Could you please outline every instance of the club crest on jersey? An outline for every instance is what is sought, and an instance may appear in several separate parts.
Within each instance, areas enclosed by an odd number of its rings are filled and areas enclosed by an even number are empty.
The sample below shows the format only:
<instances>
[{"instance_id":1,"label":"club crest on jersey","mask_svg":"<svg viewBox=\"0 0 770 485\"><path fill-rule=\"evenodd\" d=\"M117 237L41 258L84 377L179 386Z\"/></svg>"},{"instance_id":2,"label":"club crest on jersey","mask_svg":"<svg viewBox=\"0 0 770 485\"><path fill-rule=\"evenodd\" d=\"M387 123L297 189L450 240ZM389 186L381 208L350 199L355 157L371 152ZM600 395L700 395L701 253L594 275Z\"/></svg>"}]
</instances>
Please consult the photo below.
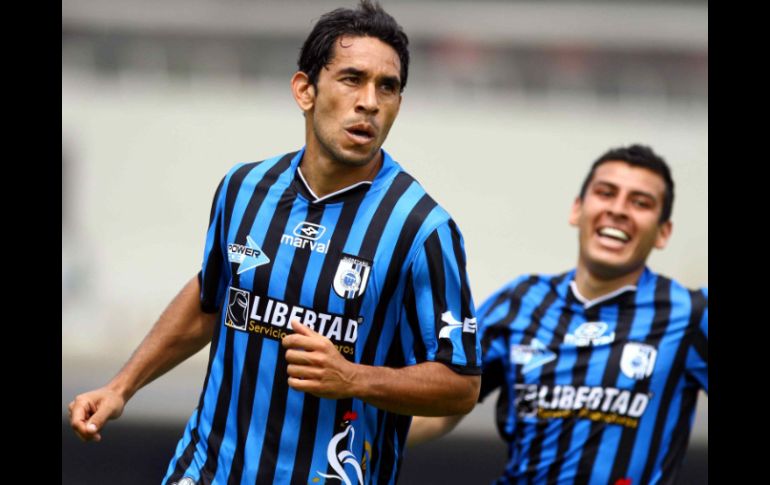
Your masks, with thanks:
<instances>
[{"instance_id":1,"label":"club crest on jersey","mask_svg":"<svg viewBox=\"0 0 770 485\"><path fill-rule=\"evenodd\" d=\"M232 263L238 263L239 265L237 272L239 274L262 265L268 264L270 260L251 237L247 235L247 245L235 244L236 243L228 244L228 261Z\"/></svg>"},{"instance_id":2,"label":"club crest on jersey","mask_svg":"<svg viewBox=\"0 0 770 485\"><path fill-rule=\"evenodd\" d=\"M634 342L625 343L622 354L620 363L621 371L628 377L636 380L640 380L650 376L653 370L655 364L657 353L656 349L650 345Z\"/></svg>"},{"instance_id":3,"label":"club crest on jersey","mask_svg":"<svg viewBox=\"0 0 770 485\"><path fill-rule=\"evenodd\" d=\"M371 269L371 262L354 256L348 255L343 253L334 277L333 284L333 288L336 294L345 299L354 299L360 297L365 291L368 281Z\"/></svg>"}]
</instances>

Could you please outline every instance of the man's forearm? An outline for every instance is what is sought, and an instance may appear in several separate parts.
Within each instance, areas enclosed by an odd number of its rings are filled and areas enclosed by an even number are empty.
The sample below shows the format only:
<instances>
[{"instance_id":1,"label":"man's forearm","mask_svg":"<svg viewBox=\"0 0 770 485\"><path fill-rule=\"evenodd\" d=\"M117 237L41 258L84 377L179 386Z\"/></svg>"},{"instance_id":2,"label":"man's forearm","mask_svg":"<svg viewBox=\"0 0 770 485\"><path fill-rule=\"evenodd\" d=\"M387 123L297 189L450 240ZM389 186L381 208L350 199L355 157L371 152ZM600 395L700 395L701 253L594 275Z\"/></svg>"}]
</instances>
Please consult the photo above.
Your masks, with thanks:
<instances>
[{"instance_id":1,"label":"man's forearm","mask_svg":"<svg viewBox=\"0 0 770 485\"><path fill-rule=\"evenodd\" d=\"M199 300L200 289L197 276L188 282L166 308L158 320L128 361L107 386L120 394L127 400L141 388L196 353L212 340L216 314L206 314L201 311Z\"/></svg>"},{"instance_id":2,"label":"man's forearm","mask_svg":"<svg viewBox=\"0 0 770 485\"><path fill-rule=\"evenodd\" d=\"M440 416L466 414L474 407L479 395L480 377L458 374L443 364L435 362L425 362L420 364L397 369L385 367L376 367L361 365L356 366L353 382L352 395L381 409L405 415Z\"/></svg>"},{"instance_id":3,"label":"man's forearm","mask_svg":"<svg viewBox=\"0 0 770 485\"><path fill-rule=\"evenodd\" d=\"M407 446L414 446L429 441L437 439L445 435L455 428L460 421L466 416L464 415L456 415L452 416L429 417L421 416L415 416L412 420L409 430L407 441Z\"/></svg>"},{"instance_id":4,"label":"man's forearm","mask_svg":"<svg viewBox=\"0 0 770 485\"><path fill-rule=\"evenodd\" d=\"M464 414L470 411L478 399L480 388L480 376L460 375L443 364L436 362L426 362L402 368L376 367L349 362L339 352L330 340L297 321L292 321L293 333L283 338L282 345L287 349L286 354L288 382L293 389L326 398L336 399L355 397L386 411L406 415L438 416Z\"/></svg>"}]
</instances>

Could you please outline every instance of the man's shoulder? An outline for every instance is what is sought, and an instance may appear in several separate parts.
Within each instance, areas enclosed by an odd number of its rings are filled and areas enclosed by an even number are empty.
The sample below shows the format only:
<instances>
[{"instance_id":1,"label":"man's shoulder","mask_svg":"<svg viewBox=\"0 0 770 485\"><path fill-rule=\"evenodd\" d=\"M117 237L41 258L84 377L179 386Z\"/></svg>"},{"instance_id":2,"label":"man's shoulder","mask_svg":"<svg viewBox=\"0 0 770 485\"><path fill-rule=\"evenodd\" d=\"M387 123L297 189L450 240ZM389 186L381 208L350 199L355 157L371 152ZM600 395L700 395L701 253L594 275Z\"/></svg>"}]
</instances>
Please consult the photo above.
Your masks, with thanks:
<instances>
[{"instance_id":1,"label":"man's shoulder","mask_svg":"<svg viewBox=\"0 0 770 485\"><path fill-rule=\"evenodd\" d=\"M393 209L394 213L399 211L406 225L418 229L415 233L415 237L424 239L441 226L449 226L451 230L459 232L459 229L453 220L451 215L424 187L416 178L399 165L396 173L389 185L396 193L400 193L404 203L396 203Z\"/></svg>"},{"instance_id":2,"label":"man's shoulder","mask_svg":"<svg viewBox=\"0 0 770 485\"><path fill-rule=\"evenodd\" d=\"M667 278L671 283L672 288L674 288L679 291L687 292L694 295L697 294L701 295L707 299L708 297L708 287L691 287L673 278L670 278L663 276L663 278Z\"/></svg>"},{"instance_id":3,"label":"man's shoulder","mask_svg":"<svg viewBox=\"0 0 770 485\"><path fill-rule=\"evenodd\" d=\"M490 296L489 300L502 299L517 301L527 298L535 298L542 299L543 295L553 291L557 293L557 287L559 283L570 277L574 270L556 274L540 273L527 273L519 275L500 287Z\"/></svg>"},{"instance_id":4,"label":"man's shoulder","mask_svg":"<svg viewBox=\"0 0 770 485\"><path fill-rule=\"evenodd\" d=\"M238 172L249 172L254 169L258 168L263 171L266 171L274 167L279 166L286 168L290 167L291 161L298 151L293 151L280 154L266 159L255 161L241 161L233 164L228 171L226 176L232 175Z\"/></svg>"},{"instance_id":5,"label":"man's shoulder","mask_svg":"<svg viewBox=\"0 0 770 485\"><path fill-rule=\"evenodd\" d=\"M708 306L708 287L690 287L683 283L671 277L658 273L653 272L648 267L645 277L648 282L654 281L657 287L662 283L669 287L669 294L673 304L701 305Z\"/></svg>"},{"instance_id":6,"label":"man's shoulder","mask_svg":"<svg viewBox=\"0 0 770 485\"><path fill-rule=\"evenodd\" d=\"M507 283L504 288L511 289L540 288L546 290L554 289L557 283L569 277L575 270L571 270L560 273L528 273L522 274Z\"/></svg>"},{"instance_id":7,"label":"man's shoulder","mask_svg":"<svg viewBox=\"0 0 770 485\"><path fill-rule=\"evenodd\" d=\"M225 174L223 177L223 183L230 189L241 187L243 183L249 180L256 183L266 178L272 177L277 179L278 175L290 168L292 160L298 151L284 153L270 158L257 161L243 161L234 163Z\"/></svg>"}]
</instances>

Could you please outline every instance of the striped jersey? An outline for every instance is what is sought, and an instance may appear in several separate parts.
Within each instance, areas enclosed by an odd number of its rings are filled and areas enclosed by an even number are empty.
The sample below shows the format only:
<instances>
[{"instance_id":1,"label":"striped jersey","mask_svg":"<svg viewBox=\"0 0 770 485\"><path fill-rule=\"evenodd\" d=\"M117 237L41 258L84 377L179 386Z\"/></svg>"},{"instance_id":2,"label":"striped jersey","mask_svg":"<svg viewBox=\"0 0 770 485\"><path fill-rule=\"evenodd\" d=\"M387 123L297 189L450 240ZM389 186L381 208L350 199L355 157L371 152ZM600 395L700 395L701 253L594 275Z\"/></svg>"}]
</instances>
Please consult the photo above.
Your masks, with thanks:
<instances>
[{"instance_id":1,"label":"striped jersey","mask_svg":"<svg viewBox=\"0 0 770 485\"><path fill-rule=\"evenodd\" d=\"M463 238L453 220L383 149L383 165L372 182L363 182L319 199L305 183L299 165L305 149L261 162L236 165L224 178L217 190L211 212L200 279L202 310L219 313L202 394L167 470L163 483L198 484L391 484L397 481L410 417L381 410L358 399L327 400L289 388L282 337L291 332L291 321L298 320L331 340L344 357L356 363L397 368L428 361L439 361L461 374L481 374L480 346L476 329L475 310L467 279Z\"/></svg>"},{"instance_id":2,"label":"striped jersey","mask_svg":"<svg viewBox=\"0 0 770 485\"><path fill-rule=\"evenodd\" d=\"M578 484L641 485L674 482L688 443L699 389L708 390L708 289L691 290L646 268L635 286L629 286L590 302L580 295L574 282L575 270L557 276L535 275L518 277L489 298L479 309L483 355L482 399L499 385L501 390L497 404L497 430L509 444L508 463L499 484Z\"/></svg>"}]
</instances>

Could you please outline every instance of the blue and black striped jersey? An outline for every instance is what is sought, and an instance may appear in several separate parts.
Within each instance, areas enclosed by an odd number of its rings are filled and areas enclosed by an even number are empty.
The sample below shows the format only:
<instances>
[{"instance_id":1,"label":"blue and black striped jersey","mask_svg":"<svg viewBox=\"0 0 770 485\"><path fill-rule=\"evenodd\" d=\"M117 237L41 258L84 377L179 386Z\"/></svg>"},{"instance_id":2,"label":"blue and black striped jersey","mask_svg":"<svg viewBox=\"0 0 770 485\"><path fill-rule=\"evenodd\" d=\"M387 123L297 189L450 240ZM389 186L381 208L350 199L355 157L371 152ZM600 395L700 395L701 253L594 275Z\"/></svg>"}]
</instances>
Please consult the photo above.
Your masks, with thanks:
<instances>
[{"instance_id":1,"label":"blue and black striped jersey","mask_svg":"<svg viewBox=\"0 0 770 485\"><path fill-rule=\"evenodd\" d=\"M590 302L581 297L576 288L573 271L556 276L536 275L518 277L489 298L479 309L483 355L482 399L498 386L501 390L497 406L497 430L509 444L509 461L498 484L579 484L640 485L674 482L688 443L699 388L708 389L708 290L691 290L646 268L635 286L630 286Z\"/></svg>"},{"instance_id":2,"label":"blue and black striped jersey","mask_svg":"<svg viewBox=\"0 0 770 485\"><path fill-rule=\"evenodd\" d=\"M330 400L295 391L287 385L287 365L280 339L291 331L290 321L297 319L330 339L345 358L357 363L398 368L426 361L440 361L459 373L480 374L480 346L476 330L475 311L466 274L464 242L452 218L383 150L383 164L375 179L319 199L308 188L298 167L304 153L300 151L257 163L236 165L222 180L213 202L200 280L202 309L208 312L221 312L211 345L208 369L200 399L168 468L164 483L185 482L204 484L392 484L397 480L410 418L378 409L357 399Z\"/></svg>"}]
</instances>

